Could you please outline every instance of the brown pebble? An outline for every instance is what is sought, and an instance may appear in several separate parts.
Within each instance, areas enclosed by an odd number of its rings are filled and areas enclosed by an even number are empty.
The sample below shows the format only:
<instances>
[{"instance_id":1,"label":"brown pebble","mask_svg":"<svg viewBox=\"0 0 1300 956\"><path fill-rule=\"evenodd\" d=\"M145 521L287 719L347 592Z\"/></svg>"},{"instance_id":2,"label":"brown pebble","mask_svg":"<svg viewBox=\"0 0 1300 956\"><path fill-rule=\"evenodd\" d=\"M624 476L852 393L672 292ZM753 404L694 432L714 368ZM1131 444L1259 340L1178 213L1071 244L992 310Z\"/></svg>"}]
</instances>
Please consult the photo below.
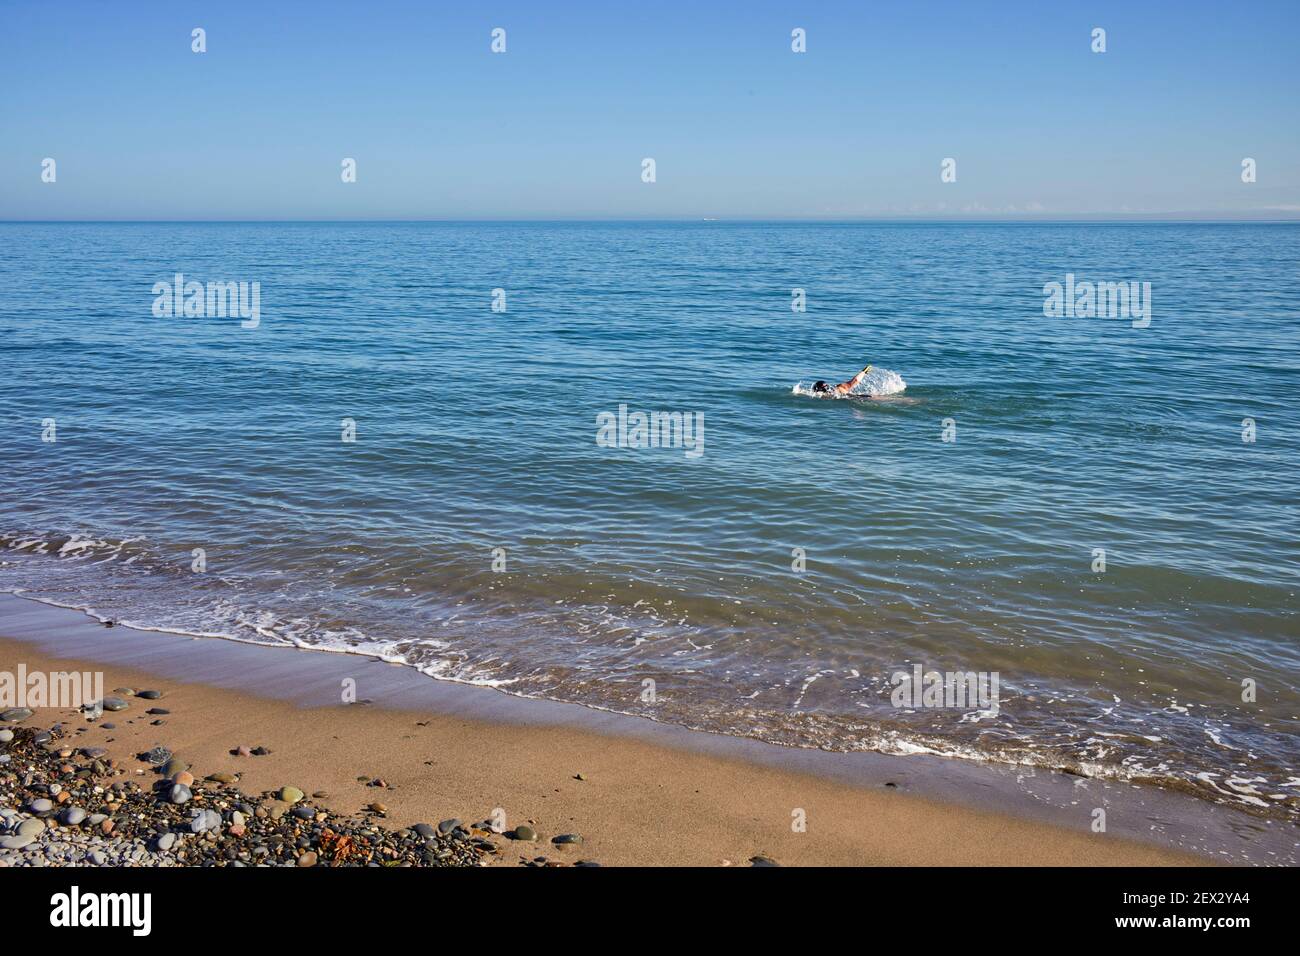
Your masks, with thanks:
<instances>
[{"instance_id":1,"label":"brown pebble","mask_svg":"<svg viewBox=\"0 0 1300 956\"><path fill-rule=\"evenodd\" d=\"M116 823L111 819L107 819L101 822L100 829L106 835L110 834L113 830Z\"/></svg>"},{"instance_id":2,"label":"brown pebble","mask_svg":"<svg viewBox=\"0 0 1300 956\"><path fill-rule=\"evenodd\" d=\"M297 866L302 867L311 867L317 864L317 853L309 851L297 858Z\"/></svg>"},{"instance_id":3,"label":"brown pebble","mask_svg":"<svg viewBox=\"0 0 1300 956\"><path fill-rule=\"evenodd\" d=\"M188 787L192 787L195 780L194 776L189 771L181 771L172 776L172 782L178 784Z\"/></svg>"}]
</instances>

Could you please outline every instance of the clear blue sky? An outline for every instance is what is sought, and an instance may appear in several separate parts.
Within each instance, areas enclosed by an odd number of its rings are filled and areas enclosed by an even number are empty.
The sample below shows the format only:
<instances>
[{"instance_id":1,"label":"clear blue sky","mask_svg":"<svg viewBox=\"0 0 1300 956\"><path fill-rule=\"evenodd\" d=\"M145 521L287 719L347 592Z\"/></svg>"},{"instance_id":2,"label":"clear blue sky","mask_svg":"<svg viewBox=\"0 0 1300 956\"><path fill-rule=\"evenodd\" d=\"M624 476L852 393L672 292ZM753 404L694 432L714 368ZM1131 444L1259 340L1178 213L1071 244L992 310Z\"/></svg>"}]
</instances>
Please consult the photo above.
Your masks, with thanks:
<instances>
[{"instance_id":1,"label":"clear blue sky","mask_svg":"<svg viewBox=\"0 0 1300 956\"><path fill-rule=\"evenodd\" d=\"M1300 2L1267 0L1234 6L1206 0L1092 3L1023 0L795 2L673 0L488 3L421 0L207 2L5 2L0 10L0 219L809 218L1192 215L1208 218L1300 218ZM1090 32L1097 25L1107 30L1107 53L1090 52ZM490 53L490 30L506 28L508 53ZM358 160L358 183L340 182L342 158ZM790 52L792 28L806 28L808 53ZM208 52L191 53L192 28L206 28ZM1242 158L1257 160L1258 182L1241 183ZM957 159L957 182L940 183L940 162ZM641 183L642 158L656 159L658 182ZM44 157L57 159L57 183L40 182Z\"/></svg>"}]
</instances>

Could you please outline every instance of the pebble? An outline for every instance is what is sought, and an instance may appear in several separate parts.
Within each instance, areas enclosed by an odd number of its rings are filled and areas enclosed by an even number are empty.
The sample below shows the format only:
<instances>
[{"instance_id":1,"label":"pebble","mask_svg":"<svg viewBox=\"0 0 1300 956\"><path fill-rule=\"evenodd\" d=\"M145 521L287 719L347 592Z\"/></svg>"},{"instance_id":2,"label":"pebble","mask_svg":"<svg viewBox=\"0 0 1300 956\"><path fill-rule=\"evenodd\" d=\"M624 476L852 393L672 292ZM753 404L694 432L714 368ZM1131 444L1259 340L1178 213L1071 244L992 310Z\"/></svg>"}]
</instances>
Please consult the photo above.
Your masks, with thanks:
<instances>
[{"instance_id":1,"label":"pebble","mask_svg":"<svg viewBox=\"0 0 1300 956\"><path fill-rule=\"evenodd\" d=\"M236 774L229 772L222 771L207 775L206 780L228 785L235 783L238 778Z\"/></svg>"},{"instance_id":2,"label":"pebble","mask_svg":"<svg viewBox=\"0 0 1300 956\"><path fill-rule=\"evenodd\" d=\"M182 760L162 747L138 755L144 763L122 768L106 758L79 759L90 749L71 745L89 728L56 726L45 732L19 725L2 748L13 763L0 766L0 868L79 865L122 866L321 866L484 866L501 859L500 848L488 840L481 825L470 828L454 818L395 831L380 825L380 816L364 813L335 814L305 800L298 788L287 787L255 797L233 787L210 785L204 790L194 789L188 767L171 777L145 777L144 769ZM9 915L11 901L0 893L0 915ZM298 800L296 805L272 798L280 794ZM371 810L388 813L386 806L376 803ZM554 859L545 866L562 865Z\"/></svg>"},{"instance_id":3,"label":"pebble","mask_svg":"<svg viewBox=\"0 0 1300 956\"><path fill-rule=\"evenodd\" d=\"M557 845L576 845L583 843L583 838L577 834L562 834L553 838L551 842Z\"/></svg>"},{"instance_id":4,"label":"pebble","mask_svg":"<svg viewBox=\"0 0 1300 956\"><path fill-rule=\"evenodd\" d=\"M118 697L110 697L103 698L102 707L105 711L116 712L127 709L129 705L126 701Z\"/></svg>"},{"instance_id":5,"label":"pebble","mask_svg":"<svg viewBox=\"0 0 1300 956\"><path fill-rule=\"evenodd\" d=\"M91 759L96 759L104 756L107 752L104 748L96 747L88 747L81 750L82 755Z\"/></svg>"},{"instance_id":6,"label":"pebble","mask_svg":"<svg viewBox=\"0 0 1300 956\"><path fill-rule=\"evenodd\" d=\"M279 792L279 799L286 803L293 804L298 802L303 799L304 795L300 789L292 786L283 786Z\"/></svg>"},{"instance_id":7,"label":"pebble","mask_svg":"<svg viewBox=\"0 0 1300 956\"><path fill-rule=\"evenodd\" d=\"M533 841L537 839L537 834L533 827L526 825L518 825L512 832L512 839L526 841Z\"/></svg>"},{"instance_id":8,"label":"pebble","mask_svg":"<svg viewBox=\"0 0 1300 956\"><path fill-rule=\"evenodd\" d=\"M14 734L12 730L6 729L0 729L0 743L10 743L14 738Z\"/></svg>"},{"instance_id":9,"label":"pebble","mask_svg":"<svg viewBox=\"0 0 1300 956\"><path fill-rule=\"evenodd\" d=\"M171 714L170 710L162 708L154 707L146 710L145 714L152 716L165 716Z\"/></svg>"},{"instance_id":10,"label":"pebble","mask_svg":"<svg viewBox=\"0 0 1300 956\"><path fill-rule=\"evenodd\" d=\"M161 771L162 775L167 778L174 778L177 774L190 770L190 765L179 757L173 756L163 764Z\"/></svg>"},{"instance_id":11,"label":"pebble","mask_svg":"<svg viewBox=\"0 0 1300 956\"><path fill-rule=\"evenodd\" d=\"M190 825L191 832L202 833L219 828L221 824L221 817L216 811L209 809L193 810Z\"/></svg>"},{"instance_id":12,"label":"pebble","mask_svg":"<svg viewBox=\"0 0 1300 956\"><path fill-rule=\"evenodd\" d=\"M17 722L25 720L33 716L33 711L27 708L20 707L13 708L0 712L0 721L13 722Z\"/></svg>"},{"instance_id":13,"label":"pebble","mask_svg":"<svg viewBox=\"0 0 1300 956\"><path fill-rule=\"evenodd\" d=\"M76 826L86 819L87 815L86 811L79 807L73 806L65 809L61 815L61 821L68 826Z\"/></svg>"},{"instance_id":14,"label":"pebble","mask_svg":"<svg viewBox=\"0 0 1300 956\"><path fill-rule=\"evenodd\" d=\"M161 691L155 690L141 690L135 695L141 699L152 700L160 699L163 695Z\"/></svg>"}]
</instances>

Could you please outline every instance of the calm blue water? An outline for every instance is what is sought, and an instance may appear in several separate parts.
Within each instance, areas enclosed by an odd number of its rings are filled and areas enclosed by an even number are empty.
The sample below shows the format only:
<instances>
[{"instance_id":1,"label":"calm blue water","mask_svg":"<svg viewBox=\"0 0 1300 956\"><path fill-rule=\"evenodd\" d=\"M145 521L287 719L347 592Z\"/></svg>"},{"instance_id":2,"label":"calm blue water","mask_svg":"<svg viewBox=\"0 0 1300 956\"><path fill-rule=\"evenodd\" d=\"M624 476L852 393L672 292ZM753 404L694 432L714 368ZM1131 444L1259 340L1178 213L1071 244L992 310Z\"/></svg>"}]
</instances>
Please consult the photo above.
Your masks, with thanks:
<instances>
[{"instance_id":1,"label":"calm blue water","mask_svg":"<svg viewBox=\"0 0 1300 956\"><path fill-rule=\"evenodd\" d=\"M142 626L383 654L439 675L808 747L939 752L1163 783L1275 813L1300 805L1294 761L1300 723L1297 514L1300 227L1279 225L884 225L683 224L0 224L0 458L0 587ZM1066 277L1151 283L1150 327L1115 318L1045 318L1043 284ZM999 673L1000 709L891 707L889 674L913 667ZM193 280L260 282L260 319L155 317L153 285L180 273ZM597 417L620 408L703 414L703 450L599 446ZM798 380L845 380L867 362L900 374L907 389L888 398L827 401L791 394ZM790 310L794 287L807 290L807 313ZM356 442L341 441L341 420L356 421ZM505 289L507 312L491 311L495 288ZM1241 440L1246 417L1256 421L1256 442ZM55 442L42 441L44 419L55 419Z\"/></svg>"}]
</instances>

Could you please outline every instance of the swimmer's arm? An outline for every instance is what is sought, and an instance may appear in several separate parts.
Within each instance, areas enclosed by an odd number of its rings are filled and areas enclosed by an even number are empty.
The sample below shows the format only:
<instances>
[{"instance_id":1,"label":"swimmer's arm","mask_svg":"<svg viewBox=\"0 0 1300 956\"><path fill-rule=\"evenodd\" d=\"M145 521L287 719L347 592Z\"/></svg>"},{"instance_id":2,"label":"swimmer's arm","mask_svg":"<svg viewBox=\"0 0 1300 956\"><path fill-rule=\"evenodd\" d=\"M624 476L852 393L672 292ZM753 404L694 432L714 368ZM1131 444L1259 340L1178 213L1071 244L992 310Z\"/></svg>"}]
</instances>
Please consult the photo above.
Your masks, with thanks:
<instances>
[{"instance_id":1,"label":"swimmer's arm","mask_svg":"<svg viewBox=\"0 0 1300 956\"><path fill-rule=\"evenodd\" d=\"M873 367L869 364L847 382L836 384L835 389L838 394L847 394L863 380Z\"/></svg>"}]
</instances>

